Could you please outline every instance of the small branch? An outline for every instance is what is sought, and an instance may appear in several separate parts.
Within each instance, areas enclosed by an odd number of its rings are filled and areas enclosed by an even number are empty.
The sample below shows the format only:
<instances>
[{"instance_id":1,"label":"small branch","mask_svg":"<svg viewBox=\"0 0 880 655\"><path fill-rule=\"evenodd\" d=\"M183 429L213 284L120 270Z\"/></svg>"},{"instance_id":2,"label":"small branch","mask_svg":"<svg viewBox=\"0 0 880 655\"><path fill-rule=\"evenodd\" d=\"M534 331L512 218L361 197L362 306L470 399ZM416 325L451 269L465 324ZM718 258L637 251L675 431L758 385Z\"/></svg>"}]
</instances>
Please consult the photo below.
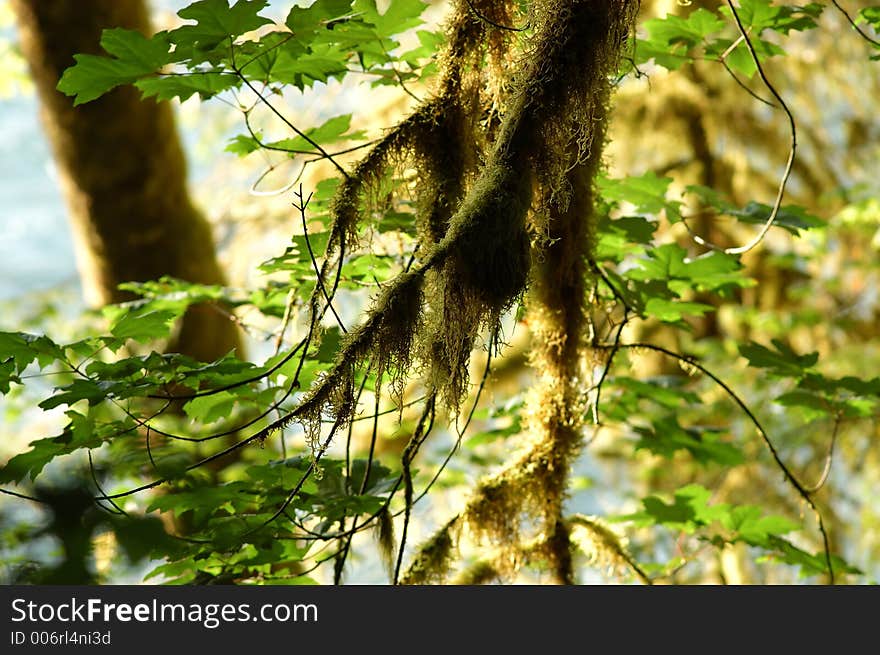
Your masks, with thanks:
<instances>
[{"instance_id":1,"label":"small branch","mask_svg":"<svg viewBox=\"0 0 880 655\"><path fill-rule=\"evenodd\" d=\"M271 103L260 93L247 77L243 74L242 69L235 65L233 51L231 64L233 71L270 111L295 133L301 137L318 151L324 158L328 159L341 174L347 179L350 177L348 173L336 160L332 155L327 152L324 148L296 126L288 119Z\"/></svg>"},{"instance_id":2,"label":"small branch","mask_svg":"<svg viewBox=\"0 0 880 655\"><path fill-rule=\"evenodd\" d=\"M90 472L92 480L99 493L106 494L98 480L94 465L91 449L90 447L87 451ZM105 508L102 503L95 501L96 505L103 510L111 514L127 516L127 514L117 503L112 500L108 500L112 508Z\"/></svg>"},{"instance_id":3,"label":"small branch","mask_svg":"<svg viewBox=\"0 0 880 655\"><path fill-rule=\"evenodd\" d=\"M400 72L397 69L392 61L389 65L403 91L418 103L421 104L423 101L408 88L405 83ZM381 38L378 39L378 41L384 55L390 59L391 58Z\"/></svg>"},{"instance_id":4,"label":"small branch","mask_svg":"<svg viewBox=\"0 0 880 655\"><path fill-rule=\"evenodd\" d=\"M739 407L746 415L754 426L778 467L782 471L785 478L795 489L799 495L812 510L816 518L823 541L826 564L828 568L830 583L834 584L834 572L832 566L830 550L830 543L821 513L811 497L810 493L794 475L784 462L758 419L736 392L721 379L693 358L650 343L628 343L619 345L619 349L641 349L659 352L695 368L714 381ZM612 345L604 347L610 349Z\"/></svg>"},{"instance_id":5,"label":"small branch","mask_svg":"<svg viewBox=\"0 0 880 655\"><path fill-rule=\"evenodd\" d=\"M507 31L518 32L524 32L530 28L530 24L527 23L524 27L518 27L510 26L498 23L488 18L477 9L473 3L473 0L466 0L468 7L477 19L495 28Z\"/></svg>"},{"instance_id":6,"label":"small branch","mask_svg":"<svg viewBox=\"0 0 880 655\"><path fill-rule=\"evenodd\" d=\"M41 504L49 504L45 500L32 496L10 490L2 488L0 488L0 493L11 496Z\"/></svg>"},{"instance_id":7,"label":"small branch","mask_svg":"<svg viewBox=\"0 0 880 655\"><path fill-rule=\"evenodd\" d=\"M750 88L741 80L739 78L727 63L725 59L719 59L719 60L735 83L748 93L751 97L768 106L773 108L777 108L777 105L765 99L760 96Z\"/></svg>"},{"instance_id":8,"label":"small branch","mask_svg":"<svg viewBox=\"0 0 880 655\"><path fill-rule=\"evenodd\" d=\"M842 420L842 414L839 412L835 414L831 437L823 468L819 478L815 484L805 488L811 494L815 493L821 489L827 481L831 468L833 457L834 449L839 430Z\"/></svg>"},{"instance_id":9,"label":"small branch","mask_svg":"<svg viewBox=\"0 0 880 655\"><path fill-rule=\"evenodd\" d=\"M742 246L724 249L707 241L693 231L684 218L682 222L696 243L713 250L721 251L727 254L743 254L751 250L760 244L775 221L781 206L788 180L792 171L796 153L797 143L797 130L794 117L784 100L767 77L760 62L758 55L734 6L732 0L727 0L728 6L740 32L763 83L775 98L788 118L791 136L789 155L771 212L758 234L749 242Z\"/></svg>"},{"instance_id":10,"label":"small branch","mask_svg":"<svg viewBox=\"0 0 880 655\"><path fill-rule=\"evenodd\" d=\"M880 42L872 38L859 27L844 8L835 0L831 0L832 4L840 11L849 23L858 33L865 40L875 46L880 47Z\"/></svg>"},{"instance_id":11,"label":"small branch","mask_svg":"<svg viewBox=\"0 0 880 655\"><path fill-rule=\"evenodd\" d=\"M322 444L319 450L312 459L306 471L288 495L282 504L274 514L259 525L246 531L238 537L242 540L267 526L284 514L287 508L299 493L305 483L314 472L324 454L329 447L333 437L340 424L338 421L331 429L328 435Z\"/></svg>"},{"instance_id":12,"label":"small branch","mask_svg":"<svg viewBox=\"0 0 880 655\"><path fill-rule=\"evenodd\" d=\"M393 576L393 584L398 585L405 548L413 503L413 486L411 464L419 448L433 428L435 416L435 405L436 393L432 393L428 400L411 439L404 450L401 458L404 484L404 497L405 501L404 520L399 548ZM427 428L425 428L426 419L428 421Z\"/></svg>"},{"instance_id":13,"label":"small branch","mask_svg":"<svg viewBox=\"0 0 880 655\"><path fill-rule=\"evenodd\" d=\"M491 370L492 352L492 346L497 337L493 334L490 338L486 365L479 383L473 404L463 427L459 430L455 443L434 475L423 491L414 499L412 504L414 505L424 498L439 478L457 451L476 411L478 405L487 380Z\"/></svg>"},{"instance_id":14,"label":"small branch","mask_svg":"<svg viewBox=\"0 0 880 655\"><path fill-rule=\"evenodd\" d=\"M293 206L300 212L303 231L308 252L312 265L317 277L317 284L324 297L330 311L331 311L343 333L347 334L348 332L343 322L339 316L325 287L321 269L318 265L311 245L309 236L305 210L312 196L311 192L306 199L303 194L302 184L299 189L295 194L298 200L298 204L294 202Z\"/></svg>"},{"instance_id":15,"label":"small branch","mask_svg":"<svg viewBox=\"0 0 880 655\"><path fill-rule=\"evenodd\" d=\"M163 395L153 394L149 394L145 396L147 398L174 401L172 400L190 400L196 398L212 395L235 388L260 381L278 370L290 361L302 347L307 346L308 339L304 339L277 363L264 372L246 379L218 387L208 390L176 395L170 394Z\"/></svg>"}]
</instances>

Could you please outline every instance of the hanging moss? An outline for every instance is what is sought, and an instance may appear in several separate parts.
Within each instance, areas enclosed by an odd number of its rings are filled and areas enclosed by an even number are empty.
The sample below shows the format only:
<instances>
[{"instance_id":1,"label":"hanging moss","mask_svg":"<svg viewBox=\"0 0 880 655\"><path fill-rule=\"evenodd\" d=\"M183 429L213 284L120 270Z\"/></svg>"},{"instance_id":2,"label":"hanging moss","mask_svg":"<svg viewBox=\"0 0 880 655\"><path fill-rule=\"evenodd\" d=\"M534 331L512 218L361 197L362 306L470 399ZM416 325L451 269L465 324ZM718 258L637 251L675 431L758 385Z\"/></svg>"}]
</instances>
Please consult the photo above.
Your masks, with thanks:
<instances>
[{"instance_id":1,"label":"hanging moss","mask_svg":"<svg viewBox=\"0 0 880 655\"><path fill-rule=\"evenodd\" d=\"M456 547L458 524L456 517L442 527L433 538L421 547L406 572L401 576L400 583L407 585L417 585L443 582L447 575L453 563Z\"/></svg>"},{"instance_id":2,"label":"hanging moss","mask_svg":"<svg viewBox=\"0 0 880 655\"><path fill-rule=\"evenodd\" d=\"M607 569L617 573L632 572L645 584L651 584L650 580L638 566L629 553L623 538L614 532L611 528L598 518L578 514L569 518L566 522L567 528L571 534L571 540L586 556L589 562L595 566Z\"/></svg>"},{"instance_id":3,"label":"hanging moss","mask_svg":"<svg viewBox=\"0 0 880 655\"><path fill-rule=\"evenodd\" d=\"M500 580L504 577L500 573L493 562L485 560L481 560L464 570L461 574L456 577L452 584L457 585L481 585Z\"/></svg>"},{"instance_id":4,"label":"hanging moss","mask_svg":"<svg viewBox=\"0 0 880 655\"><path fill-rule=\"evenodd\" d=\"M389 576L393 576L395 561L395 545L394 526L391 512L387 506L378 514L376 528L376 536L383 563Z\"/></svg>"},{"instance_id":5,"label":"hanging moss","mask_svg":"<svg viewBox=\"0 0 880 655\"><path fill-rule=\"evenodd\" d=\"M523 291L526 271L531 285L526 306L536 342L530 359L539 377L526 405L525 422L528 439L519 453L499 472L480 481L461 516L476 543L490 543L501 551L495 560L516 568L530 557L544 557L558 582L573 582L570 532L561 515L570 467L580 447L584 407L581 398L586 352L584 337L588 332L586 261L594 241L593 180L600 165L606 108L618 51L631 24L636 3L562 0L535 4L531 17L536 30L528 45L491 156L481 176L450 223L449 232L436 251L452 250L429 298L442 298L442 310L429 328L449 330L433 341L431 356L441 363L453 404L467 381L455 376L472 344L473 332L506 307ZM527 216L536 238L532 256L522 255ZM535 544L525 558L522 545L531 539ZM453 312L458 321L450 328Z\"/></svg>"},{"instance_id":6,"label":"hanging moss","mask_svg":"<svg viewBox=\"0 0 880 655\"><path fill-rule=\"evenodd\" d=\"M437 94L385 136L344 181L333 205L334 222L322 276L328 274L331 261L344 257L346 244L355 240L369 194L389 167L412 175L411 188L416 198L420 256L412 268L385 285L362 324L347 335L332 370L319 381L293 415L304 423L312 447L317 449L322 417L329 413L337 427L351 420L355 407L355 376L366 370L388 378L399 399L410 370L424 370L429 390L455 415L469 388L468 364L481 330L497 332L501 316L526 294L535 345L530 359L539 376L527 403L524 424L529 437L507 466L479 483L465 509L421 548L402 581L413 583L445 580L454 558L456 541L464 534L499 549L492 565L501 575L513 574L523 563L539 557L548 563L559 582L572 582L570 535L561 515L570 466L579 449L584 408L581 399L588 328L586 264L594 239L593 180L599 167L611 74L637 5L634 1L554 0L536 3L531 9L532 32L515 58L511 36L498 37L486 17L510 19L506 4L461 1L447 24L449 41L441 60L442 75ZM488 85L479 64L492 61L491 73L506 78ZM490 96L497 122L483 120L482 109Z\"/></svg>"}]
</instances>

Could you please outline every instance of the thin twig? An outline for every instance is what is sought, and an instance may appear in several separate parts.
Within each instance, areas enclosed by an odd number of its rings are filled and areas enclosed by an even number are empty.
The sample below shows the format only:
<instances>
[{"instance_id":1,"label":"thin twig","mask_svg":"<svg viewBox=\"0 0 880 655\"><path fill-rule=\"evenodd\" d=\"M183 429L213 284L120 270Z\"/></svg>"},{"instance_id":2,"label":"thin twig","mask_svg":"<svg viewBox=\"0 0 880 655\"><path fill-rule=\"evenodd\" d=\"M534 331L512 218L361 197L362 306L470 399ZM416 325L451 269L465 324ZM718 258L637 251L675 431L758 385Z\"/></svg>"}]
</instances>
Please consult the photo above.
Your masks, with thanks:
<instances>
[{"instance_id":1,"label":"thin twig","mask_svg":"<svg viewBox=\"0 0 880 655\"><path fill-rule=\"evenodd\" d=\"M410 441L404 450L401 459L404 484L404 499L405 503L403 524L400 543L396 560L393 578L393 584L398 586L400 572L404 554L413 503L413 485L411 465L416 453L433 427L435 415L435 406L436 392L431 394ZM428 420L427 430L425 428L425 421Z\"/></svg>"},{"instance_id":2,"label":"thin twig","mask_svg":"<svg viewBox=\"0 0 880 655\"><path fill-rule=\"evenodd\" d=\"M90 447L87 451L90 472L92 480L100 494L106 494L98 480L96 471L94 465L91 449ZM95 504L100 508L108 513L127 516L127 514L114 500L108 500L112 508L106 508L101 502L95 501Z\"/></svg>"},{"instance_id":3,"label":"thin twig","mask_svg":"<svg viewBox=\"0 0 880 655\"><path fill-rule=\"evenodd\" d=\"M354 424L354 418L348 422L345 451L345 472L344 485L346 494L350 495L352 491L351 484L351 475L352 471L351 462L351 447ZM340 585L345 563L350 545L349 539L337 552L334 558L334 585ZM357 407L369 377L366 373L363 377L356 396L354 400L354 406ZM346 533L346 517L344 514L340 520L340 532ZM352 535L357 529L356 516L353 521Z\"/></svg>"},{"instance_id":4,"label":"thin twig","mask_svg":"<svg viewBox=\"0 0 880 655\"><path fill-rule=\"evenodd\" d=\"M830 584L834 584L834 573L831 560L830 543L821 513L811 497L810 493L794 475L784 462L758 419L736 392L720 378L692 357L684 355L654 344L646 343L628 343L617 346L621 349L650 350L661 353L695 368L715 382L738 406L745 414L756 429L761 439L769 451L777 466L783 473L786 480L794 487L798 494L812 510L816 518L823 541L825 558L829 573ZM613 346L604 346L609 349Z\"/></svg>"},{"instance_id":5,"label":"thin twig","mask_svg":"<svg viewBox=\"0 0 880 655\"><path fill-rule=\"evenodd\" d=\"M371 440L363 477L358 490L358 495L363 496L366 491L371 470L378 434L378 426L380 399L381 381L381 374L377 379L375 388L374 411L372 415L373 421ZM351 550L351 546L354 533L358 530L356 515L353 519L351 533L348 537L335 564L335 584L339 584L346 559ZM365 375L361 387L361 393L369 376ZM365 527L375 517L371 517L360 526Z\"/></svg>"},{"instance_id":6,"label":"thin twig","mask_svg":"<svg viewBox=\"0 0 880 655\"><path fill-rule=\"evenodd\" d=\"M773 108L777 108L777 105L772 102L765 99L760 96L749 87L741 80L739 78L727 63L725 59L718 59L733 80L753 98L766 105Z\"/></svg>"},{"instance_id":7,"label":"thin twig","mask_svg":"<svg viewBox=\"0 0 880 655\"><path fill-rule=\"evenodd\" d=\"M11 496L31 501L42 504L49 504L48 502L40 498L28 495L10 490L2 488L0 488L0 493Z\"/></svg>"},{"instance_id":8,"label":"thin twig","mask_svg":"<svg viewBox=\"0 0 880 655\"><path fill-rule=\"evenodd\" d=\"M496 339L494 332L490 338L486 364L476 392L474 401L464 425L458 432L456 440L453 446L430 481L418 496L413 501L413 505L417 504L421 499L425 497L448 465L454 455L458 450L465 434L473 418L480 400L483 391L491 370L492 354L492 345Z\"/></svg>"},{"instance_id":9,"label":"thin twig","mask_svg":"<svg viewBox=\"0 0 880 655\"><path fill-rule=\"evenodd\" d=\"M259 525L246 531L238 537L242 540L272 523L278 518L283 515L286 509L299 493L305 483L314 472L324 454L329 447L333 437L340 424L338 421L330 431L328 435L322 444L318 452L314 454L307 469L298 482L290 492L282 504L275 513Z\"/></svg>"},{"instance_id":10,"label":"thin twig","mask_svg":"<svg viewBox=\"0 0 880 655\"><path fill-rule=\"evenodd\" d=\"M825 484L829 476L832 464L834 449L839 430L842 420L842 414L839 412L835 414L831 437L823 468L819 478L816 483L805 488L811 494L815 493L821 489Z\"/></svg>"},{"instance_id":11,"label":"thin twig","mask_svg":"<svg viewBox=\"0 0 880 655\"><path fill-rule=\"evenodd\" d=\"M694 232L685 220L682 221L696 243L713 250L721 251L727 254L743 254L751 250L760 244L774 223L781 207L787 183L792 171L796 153L797 143L797 129L794 117L784 100L765 74L758 55L734 6L732 0L727 0L728 6L740 32L763 83L775 98L788 118L791 135L789 156L778 189L772 210L758 234L745 245L731 248L722 248L709 242Z\"/></svg>"},{"instance_id":12,"label":"thin twig","mask_svg":"<svg viewBox=\"0 0 880 655\"><path fill-rule=\"evenodd\" d=\"M233 66L233 68L240 78L259 99L264 104L286 125L299 136L306 140L311 145L325 158L330 161L337 170L346 178L350 177L349 173L341 166L338 161L319 144L297 127L288 119L254 87L252 83L241 73L241 71Z\"/></svg>"},{"instance_id":13,"label":"thin twig","mask_svg":"<svg viewBox=\"0 0 880 655\"><path fill-rule=\"evenodd\" d=\"M839 10L854 29L858 32L861 37L870 43L875 46L880 47L880 42L872 38L861 29L859 27L846 10L835 0L831 0L832 4Z\"/></svg>"},{"instance_id":14,"label":"thin twig","mask_svg":"<svg viewBox=\"0 0 880 655\"><path fill-rule=\"evenodd\" d=\"M304 237L310 259L317 277L317 284L326 301L328 307L335 318L342 332L347 334L348 332L342 320L337 312L325 287L321 270L317 263L310 241L306 217L306 208L313 194L310 193L308 197L304 198L302 185L300 185L299 191L295 194L299 202L292 205L300 212Z\"/></svg>"},{"instance_id":15,"label":"thin twig","mask_svg":"<svg viewBox=\"0 0 880 655\"><path fill-rule=\"evenodd\" d=\"M523 27L517 27L501 24L490 19L480 12L473 3L473 0L466 0L468 6L472 13L481 21L493 27L507 31L518 32L522 32L527 30L531 27L528 23Z\"/></svg>"}]
</instances>

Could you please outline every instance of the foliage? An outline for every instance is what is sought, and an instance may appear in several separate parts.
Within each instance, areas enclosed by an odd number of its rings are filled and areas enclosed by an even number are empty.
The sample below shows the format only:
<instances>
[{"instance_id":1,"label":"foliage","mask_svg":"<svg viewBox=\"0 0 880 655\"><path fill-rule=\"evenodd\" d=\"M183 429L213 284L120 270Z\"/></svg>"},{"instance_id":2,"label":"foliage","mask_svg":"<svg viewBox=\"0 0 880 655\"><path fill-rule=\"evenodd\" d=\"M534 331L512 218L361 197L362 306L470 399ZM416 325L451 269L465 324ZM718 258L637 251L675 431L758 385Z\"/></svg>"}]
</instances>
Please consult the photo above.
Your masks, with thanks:
<instances>
[{"instance_id":1,"label":"foliage","mask_svg":"<svg viewBox=\"0 0 880 655\"><path fill-rule=\"evenodd\" d=\"M321 0L291 9L282 24L265 17L268 0L199 0L177 13L185 24L149 37L117 27L103 32L104 56L79 55L58 86L82 105L128 83L156 101L221 98L241 110L245 128L224 147L242 158L259 151L326 165L326 175L310 193L294 186L292 207L299 228L284 251L259 266L265 283L250 290L197 285L170 278L124 286L140 300L106 308L107 333L66 343L21 331L0 332L0 393L9 394L40 370L55 386L38 407L63 410L67 420L60 435L36 440L0 468L4 489L49 509L48 531L67 543L75 531L110 534L132 561L150 558L149 578L171 583L306 583L341 579L359 533L374 530L392 581L420 582L492 580L550 569L563 582L578 550L587 555L584 569L605 567L622 580L687 580L687 570L708 571L724 553L747 552L748 566L796 572L809 580L864 582L876 574L877 560L839 551L829 517L834 501L827 482L838 435L850 428L876 434L880 378L861 372L833 375L833 353L797 348L785 328L706 333L705 322L729 311L748 313L750 293L768 284L748 257L762 256L785 270L821 261L821 244L837 226L807 207L783 202L788 171L773 203L733 201L724 190L653 170L597 172L602 131L571 136L580 95L590 95L588 116L600 124L608 85L708 63L756 96L760 87L784 105L762 66L785 57L787 38L821 29L826 5L744 0L714 10L706 3L628 25L612 16L607 27L630 32L620 61L597 36L594 78L577 80L545 35L582 3L455 3L444 30L424 24L422 0L392 0L383 11L374 0ZM290 89L308 93L356 75L372 84L426 93L412 114L372 143L343 113L306 129L285 116L280 103ZM272 323L276 348L259 363L228 357L203 363L160 349L189 304L210 303L240 316L256 311ZM551 312L556 310L541 258L566 239L590 250L569 255L584 287L562 303L587 307L583 329L565 338L584 345L554 374ZM565 511L597 482L577 474L581 443L600 434L596 451L630 465L633 493L618 489L615 507L600 520ZM508 361L502 325L532 329L533 387L550 384L553 393L535 397L498 386L489 409L481 396ZM467 488L462 508L417 549L407 542L414 504ZM694 232L706 216L733 223L730 233L784 236L784 252L711 245ZM52 482L60 476L84 480L74 495L88 510L84 526L59 526ZM32 581L95 579L72 559L89 555L66 545L62 565L39 568ZM801 308L780 308L771 320L812 326L805 298ZM824 443L827 453L817 485L802 482L812 453ZM258 110L276 118L286 136L270 139L251 122ZM583 232L553 233L583 199ZM865 7L854 22L877 30L880 10ZM754 495L730 482L738 477L756 480ZM470 382L470 360L485 366L483 378ZM533 92L541 97L541 114L520 97ZM552 88L554 66L561 67L562 92ZM13 576L24 580L29 568L18 563ZM369 307L358 315L348 297ZM527 272L516 262L525 246ZM39 529L16 533L20 543Z\"/></svg>"}]
</instances>

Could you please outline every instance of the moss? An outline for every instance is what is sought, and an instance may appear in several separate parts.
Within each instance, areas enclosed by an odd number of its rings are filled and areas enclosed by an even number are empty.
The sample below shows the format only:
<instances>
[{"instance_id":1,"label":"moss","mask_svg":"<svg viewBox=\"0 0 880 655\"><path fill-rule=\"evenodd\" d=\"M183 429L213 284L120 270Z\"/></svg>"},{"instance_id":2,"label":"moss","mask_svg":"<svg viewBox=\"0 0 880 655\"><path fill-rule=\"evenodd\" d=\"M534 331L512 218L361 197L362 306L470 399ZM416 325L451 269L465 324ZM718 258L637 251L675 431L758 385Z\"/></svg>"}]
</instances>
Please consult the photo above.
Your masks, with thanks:
<instances>
[{"instance_id":1,"label":"moss","mask_svg":"<svg viewBox=\"0 0 880 655\"><path fill-rule=\"evenodd\" d=\"M466 361L478 329L488 325L523 292L528 274L531 285L527 306L537 342L530 360L540 375L527 404L525 425L530 436L522 451L500 472L481 480L461 516L475 540L502 548L497 560L515 568L524 560L520 545L529 539L538 539L540 555L549 563L558 582L573 581L569 532L561 516L570 464L580 448L583 407L580 397L585 349L584 335L588 334L586 260L593 246L593 179L599 166L609 82L619 47L631 22L635 2L603 3L584 0L563 0L535 5L532 17L536 29L523 60L488 163L451 221L449 230L433 255L444 260L430 293L434 316L428 325L436 331L428 355L434 362L434 380L453 406L466 385ZM546 237L536 242L534 256L528 256L528 227Z\"/></svg>"},{"instance_id":2,"label":"moss","mask_svg":"<svg viewBox=\"0 0 880 655\"><path fill-rule=\"evenodd\" d=\"M420 547L413 561L402 576L399 583L409 585L419 585L444 582L452 565L457 546L458 516L447 523L427 542Z\"/></svg>"},{"instance_id":3,"label":"moss","mask_svg":"<svg viewBox=\"0 0 880 655\"><path fill-rule=\"evenodd\" d=\"M647 584L651 582L635 562L629 553L623 538L615 532L599 518L577 514L569 518L566 523L571 536L571 540L584 554L592 565L609 570L616 573L620 573L632 571L641 581Z\"/></svg>"},{"instance_id":4,"label":"moss","mask_svg":"<svg viewBox=\"0 0 880 655\"><path fill-rule=\"evenodd\" d=\"M383 563L389 576L393 576L395 561L395 546L394 527L392 515L387 505L379 514L377 518L376 529L376 536Z\"/></svg>"},{"instance_id":5,"label":"moss","mask_svg":"<svg viewBox=\"0 0 880 655\"><path fill-rule=\"evenodd\" d=\"M437 395L454 415L469 388L468 362L481 331L497 332L501 316L527 293L527 306L536 341L530 360L539 378L528 399L524 424L529 437L504 469L480 481L465 508L420 549L402 580L410 585L446 580L463 530L479 544L492 544L498 551L482 574L512 575L524 562L539 557L550 565L558 582L573 581L569 528L561 516L570 465L579 450L584 409L581 393L588 328L586 262L594 242L593 179L599 167L611 75L637 3L629 1L553 0L533 5L530 18L534 30L517 59L511 56L516 39L476 17L466 0L458 4L447 26L448 45L441 57L441 79L434 96L386 135L343 183L333 205L334 221L323 275L343 257L372 201L369 196L389 167L409 176L416 200L420 255L414 267L391 281L376 298L363 323L347 335L334 366L296 411L314 448L318 446L322 413L331 414L337 427L351 420L355 407L355 378L366 371L388 376L399 400L410 371L424 370L431 398ZM478 13L504 24L510 21L508 4L471 0ZM506 79L488 86L480 65L492 61L491 73ZM492 120L484 115L490 96Z\"/></svg>"},{"instance_id":6,"label":"moss","mask_svg":"<svg viewBox=\"0 0 880 655\"><path fill-rule=\"evenodd\" d=\"M481 560L464 570L461 574L457 576L453 582L456 585L481 585L501 580L503 576L496 567L494 562L485 560Z\"/></svg>"}]
</instances>

